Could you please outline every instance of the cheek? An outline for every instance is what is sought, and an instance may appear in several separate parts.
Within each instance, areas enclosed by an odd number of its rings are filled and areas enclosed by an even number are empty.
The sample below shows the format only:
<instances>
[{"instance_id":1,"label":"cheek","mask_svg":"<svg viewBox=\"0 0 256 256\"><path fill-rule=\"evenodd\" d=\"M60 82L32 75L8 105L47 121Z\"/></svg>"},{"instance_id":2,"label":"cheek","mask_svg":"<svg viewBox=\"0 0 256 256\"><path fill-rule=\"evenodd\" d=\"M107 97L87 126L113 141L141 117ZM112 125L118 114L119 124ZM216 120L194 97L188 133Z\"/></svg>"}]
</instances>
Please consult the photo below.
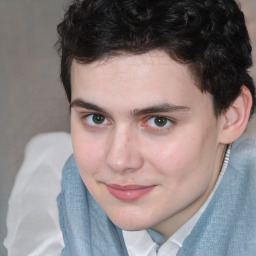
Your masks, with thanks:
<instances>
[{"instance_id":1,"label":"cheek","mask_svg":"<svg viewBox=\"0 0 256 256\"><path fill-rule=\"evenodd\" d=\"M200 175L205 174L205 170L209 169L209 167L214 165L214 156L216 153L216 141L211 139L212 138L207 138L207 133L196 131L198 132L190 133L186 136L177 136L169 141L165 141L165 145L159 145L154 148L154 152L152 152L153 157L148 156L149 160L151 157L151 164L164 176L168 176L169 178L176 179L177 182L183 182L184 178ZM190 134L194 134L192 137Z\"/></svg>"},{"instance_id":2,"label":"cheek","mask_svg":"<svg viewBox=\"0 0 256 256\"><path fill-rule=\"evenodd\" d=\"M96 139L92 136L87 136L84 132L73 129L71 132L72 143L74 155L75 158L78 166L79 171L84 175L88 174L92 174L98 171L101 162L104 157L104 152L103 148L104 148L102 141Z\"/></svg>"}]
</instances>

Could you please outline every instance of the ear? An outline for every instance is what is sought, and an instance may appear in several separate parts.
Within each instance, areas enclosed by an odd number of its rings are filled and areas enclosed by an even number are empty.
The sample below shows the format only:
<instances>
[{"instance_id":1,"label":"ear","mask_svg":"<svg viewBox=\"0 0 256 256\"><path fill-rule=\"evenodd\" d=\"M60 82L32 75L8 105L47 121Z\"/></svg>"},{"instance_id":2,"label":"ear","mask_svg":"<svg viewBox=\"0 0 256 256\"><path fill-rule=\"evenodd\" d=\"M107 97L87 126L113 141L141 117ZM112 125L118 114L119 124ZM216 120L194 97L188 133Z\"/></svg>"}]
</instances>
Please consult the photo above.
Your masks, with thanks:
<instances>
[{"instance_id":1,"label":"ear","mask_svg":"<svg viewBox=\"0 0 256 256\"><path fill-rule=\"evenodd\" d=\"M242 86L240 94L227 110L223 113L223 120L220 133L219 135L219 139L220 143L227 144L229 144L234 141L242 135L247 125L249 119L251 107L252 105L252 98L251 94L249 90L246 86Z\"/></svg>"}]
</instances>

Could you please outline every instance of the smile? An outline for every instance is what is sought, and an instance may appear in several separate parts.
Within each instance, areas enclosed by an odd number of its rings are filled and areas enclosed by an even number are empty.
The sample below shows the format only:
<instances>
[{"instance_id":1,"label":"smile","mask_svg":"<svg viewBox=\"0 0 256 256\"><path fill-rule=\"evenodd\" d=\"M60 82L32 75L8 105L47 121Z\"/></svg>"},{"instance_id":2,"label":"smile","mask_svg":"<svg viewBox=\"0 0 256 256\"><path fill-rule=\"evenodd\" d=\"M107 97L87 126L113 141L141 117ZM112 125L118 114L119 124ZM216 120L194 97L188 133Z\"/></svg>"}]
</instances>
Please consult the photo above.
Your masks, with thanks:
<instances>
[{"instance_id":1,"label":"smile","mask_svg":"<svg viewBox=\"0 0 256 256\"><path fill-rule=\"evenodd\" d=\"M156 185L149 186L131 185L122 186L115 184L111 184L106 186L110 194L116 198L122 201L127 201L127 202L136 200L137 199L138 199L144 195L152 190L155 186Z\"/></svg>"}]
</instances>

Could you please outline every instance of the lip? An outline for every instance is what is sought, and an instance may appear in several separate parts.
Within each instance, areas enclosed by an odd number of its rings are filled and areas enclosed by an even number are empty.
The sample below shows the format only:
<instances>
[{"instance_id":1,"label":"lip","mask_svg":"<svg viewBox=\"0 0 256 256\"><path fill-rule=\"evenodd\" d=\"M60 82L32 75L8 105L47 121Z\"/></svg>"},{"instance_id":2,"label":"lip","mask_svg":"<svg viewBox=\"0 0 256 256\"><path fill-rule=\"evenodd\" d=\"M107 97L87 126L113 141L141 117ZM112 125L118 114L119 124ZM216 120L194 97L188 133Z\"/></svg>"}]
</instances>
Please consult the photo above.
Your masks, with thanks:
<instances>
[{"instance_id":1,"label":"lip","mask_svg":"<svg viewBox=\"0 0 256 256\"><path fill-rule=\"evenodd\" d=\"M132 185L124 185L112 184L108 184L107 187L108 190L111 195L118 199L122 201L127 201L127 202L136 200L137 199L138 199L147 193L154 189L155 185L150 186Z\"/></svg>"}]
</instances>

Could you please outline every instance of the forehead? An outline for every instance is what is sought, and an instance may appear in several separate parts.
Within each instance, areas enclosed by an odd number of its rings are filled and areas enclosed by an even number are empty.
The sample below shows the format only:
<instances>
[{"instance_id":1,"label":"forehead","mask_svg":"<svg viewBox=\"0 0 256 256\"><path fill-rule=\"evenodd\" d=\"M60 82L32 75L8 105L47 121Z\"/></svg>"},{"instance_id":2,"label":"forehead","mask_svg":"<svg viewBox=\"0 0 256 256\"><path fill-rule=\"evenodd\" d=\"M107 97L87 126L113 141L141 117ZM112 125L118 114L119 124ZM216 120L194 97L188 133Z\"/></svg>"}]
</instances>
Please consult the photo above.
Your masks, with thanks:
<instances>
[{"instance_id":1,"label":"forehead","mask_svg":"<svg viewBox=\"0 0 256 256\"><path fill-rule=\"evenodd\" d=\"M155 71L154 74L167 71L170 72L175 71L179 69L179 73L183 72L190 76L196 83L196 80L190 71L189 66L185 64L182 64L174 60L165 52L161 50L155 50L142 54L128 54L122 53L102 59L93 62L89 64L84 64L74 59L73 60L71 66L71 77L75 70L80 69L93 75L93 73L97 73L107 78L107 74L116 73L120 76L125 73L138 71L137 76L140 72L141 75L152 67Z\"/></svg>"},{"instance_id":2,"label":"forehead","mask_svg":"<svg viewBox=\"0 0 256 256\"><path fill-rule=\"evenodd\" d=\"M196 85L196 82L191 73L187 65L181 64L175 61L163 51L153 51L148 53L139 55L123 55L109 58L105 60L97 61L91 64L81 64L74 60L71 67L71 83L72 99L77 98L83 98L90 101L103 101L112 105L114 101L122 106L126 103L133 104L139 107L144 104L168 102L177 105L183 105L197 102L199 106L202 100L207 102L212 105L210 100L211 98L208 93L202 93Z\"/></svg>"}]
</instances>

